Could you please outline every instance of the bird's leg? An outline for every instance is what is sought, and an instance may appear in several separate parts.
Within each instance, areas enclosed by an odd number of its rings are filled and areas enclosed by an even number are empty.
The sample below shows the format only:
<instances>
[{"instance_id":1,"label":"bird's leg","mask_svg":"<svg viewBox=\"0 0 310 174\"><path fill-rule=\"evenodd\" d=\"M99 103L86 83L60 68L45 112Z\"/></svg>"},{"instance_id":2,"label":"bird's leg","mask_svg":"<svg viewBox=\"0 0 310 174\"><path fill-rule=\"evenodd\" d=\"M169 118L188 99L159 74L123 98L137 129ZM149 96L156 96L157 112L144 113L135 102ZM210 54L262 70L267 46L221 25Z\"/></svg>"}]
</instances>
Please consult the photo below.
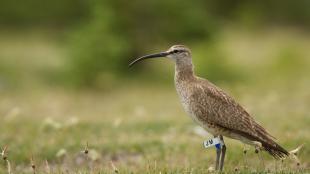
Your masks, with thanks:
<instances>
[{"instance_id":1,"label":"bird's leg","mask_svg":"<svg viewBox=\"0 0 310 174\"><path fill-rule=\"evenodd\" d=\"M215 170L218 170L219 169L219 165L221 153L221 149L220 148L216 148L216 159ZM215 137L216 139L216 136Z\"/></svg>"},{"instance_id":2,"label":"bird's leg","mask_svg":"<svg viewBox=\"0 0 310 174\"><path fill-rule=\"evenodd\" d=\"M226 151L226 146L224 142L223 136L221 134L220 136L221 141L222 139L223 144L221 148L221 152L220 167L220 171L224 170L223 169L225 157Z\"/></svg>"}]
</instances>

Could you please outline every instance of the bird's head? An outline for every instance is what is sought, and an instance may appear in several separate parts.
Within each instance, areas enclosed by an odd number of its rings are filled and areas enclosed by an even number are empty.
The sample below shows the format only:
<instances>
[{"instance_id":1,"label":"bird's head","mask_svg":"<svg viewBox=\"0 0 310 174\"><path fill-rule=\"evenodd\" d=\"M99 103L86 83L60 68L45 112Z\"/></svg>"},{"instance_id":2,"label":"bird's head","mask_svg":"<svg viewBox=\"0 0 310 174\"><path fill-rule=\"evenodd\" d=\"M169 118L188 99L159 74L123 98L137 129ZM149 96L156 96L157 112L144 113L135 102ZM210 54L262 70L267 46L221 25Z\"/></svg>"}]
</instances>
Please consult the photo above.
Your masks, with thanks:
<instances>
[{"instance_id":1,"label":"bird's head","mask_svg":"<svg viewBox=\"0 0 310 174\"><path fill-rule=\"evenodd\" d=\"M182 45L175 45L171 47L166 51L162 52L148 55L144 56L141 57L136 59L129 64L129 67L133 66L136 63L145 59L154 58L166 57L171 59L177 62L191 62L191 51L186 46Z\"/></svg>"}]
</instances>

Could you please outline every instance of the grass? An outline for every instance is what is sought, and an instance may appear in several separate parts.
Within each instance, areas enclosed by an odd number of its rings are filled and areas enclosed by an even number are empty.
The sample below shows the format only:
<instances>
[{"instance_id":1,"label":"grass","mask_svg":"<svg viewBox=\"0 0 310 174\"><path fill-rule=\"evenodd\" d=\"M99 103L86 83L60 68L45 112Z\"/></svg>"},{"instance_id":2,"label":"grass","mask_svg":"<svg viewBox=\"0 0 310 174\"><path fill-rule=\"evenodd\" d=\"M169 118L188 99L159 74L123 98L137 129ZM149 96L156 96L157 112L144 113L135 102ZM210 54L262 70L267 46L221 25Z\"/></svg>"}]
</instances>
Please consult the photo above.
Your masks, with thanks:
<instances>
[{"instance_id":1,"label":"grass","mask_svg":"<svg viewBox=\"0 0 310 174\"><path fill-rule=\"evenodd\" d=\"M10 77L22 75L23 81L28 81L27 76L31 76L29 83L20 90L16 89L0 88L0 147L8 146L7 156L10 163L12 173L160 173L207 173L214 164L215 156L215 148L204 149L202 145L203 141L212 136L203 134L184 112L172 84L167 86L145 84L129 81L113 90L107 91L71 91L66 89L36 85L43 82L35 82L36 75L43 69L53 69L61 67L62 49L48 39L36 39L31 37L32 44L28 44L7 37L0 45L0 58L9 65L14 65L11 60L24 61L17 66L23 70ZM289 150L296 148L299 144L306 144L299 155L302 164L298 167L292 160L276 161L267 154L263 152L264 166L251 147L245 157L243 153L244 145L234 140L226 139L226 143L228 147L225 168L225 173L309 173L310 161L310 151L308 146L310 142L309 91L308 69L300 70L304 75L290 73L283 76L274 72L258 71L265 66L275 66L269 48L274 46L273 50L277 50L276 43L281 45L286 42L272 40L272 33L266 38L256 38L255 42L236 34L230 34L225 41L217 41L225 45L220 45L234 60L243 66L254 71L250 76L254 77L252 81L230 85L218 84L231 94L273 135L277 138L279 143ZM251 51L243 55L241 50L253 50L269 58L259 61L255 58L254 62L261 62L251 66L250 60L238 55L251 56ZM306 42L303 46L308 44L309 38L285 35L290 44ZM7 162L1 159L0 168L0 173L8 173ZM39 58L45 54L42 50L53 53L46 63ZM303 58L307 61L308 48L297 47L303 49L296 52L306 54ZM33 56L36 61L37 70L27 59ZM84 153L88 142L88 153ZM27 51L20 45L27 45ZM10 67L4 73L10 74ZM45 49L38 48L39 44ZM262 48L266 43L270 45Z\"/></svg>"},{"instance_id":2,"label":"grass","mask_svg":"<svg viewBox=\"0 0 310 174\"><path fill-rule=\"evenodd\" d=\"M202 141L212 136L201 136L196 130L195 124L186 116L178 102L178 99L173 89L146 87L135 87L120 89L110 94L87 92L81 93L61 91L44 91L25 94L18 94L13 100L11 95L2 95L1 106L1 111L8 110L3 116L0 138L1 146L8 145L8 157L15 173L23 172L31 173L30 157L34 158L38 171L44 171L45 165L45 160L47 160L52 171L57 172L64 171L83 171L87 172L98 171L113 173L112 160L114 165L122 173L160 173L178 173L189 172L200 173L207 170L214 163L215 149L203 149ZM278 142L288 149L293 149L304 142L306 145L299 156L303 164L298 168L293 161L287 160L283 163L275 161L265 153L263 155L265 167L262 167L252 147L249 151L246 159L249 170L244 169L243 144L233 140L226 140L228 148L225 171L234 171L236 167L242 172L282 170L286 173L299 171L309 167L309 157L310 153L307 146L310 142L307 112L306 98L299 100L299 104L305 104L294 111L285 112L281 111L298 101L272 100L269 93L261 95L259 91L255 93L247 92L252 95L251 99L240 97L242 103L255 106L251 111L257 120L263 124L270 132L278 138ZM82 152L85 148L87 141L91 152L88 158ZM6 170L6 165L2 164L0 169L3 174ZM274 107L269 107L265 102L270 102ZM293 119L290 112L294 112ZM18 102L18 106L13 105Z\"/></svg>"}]
</instances>

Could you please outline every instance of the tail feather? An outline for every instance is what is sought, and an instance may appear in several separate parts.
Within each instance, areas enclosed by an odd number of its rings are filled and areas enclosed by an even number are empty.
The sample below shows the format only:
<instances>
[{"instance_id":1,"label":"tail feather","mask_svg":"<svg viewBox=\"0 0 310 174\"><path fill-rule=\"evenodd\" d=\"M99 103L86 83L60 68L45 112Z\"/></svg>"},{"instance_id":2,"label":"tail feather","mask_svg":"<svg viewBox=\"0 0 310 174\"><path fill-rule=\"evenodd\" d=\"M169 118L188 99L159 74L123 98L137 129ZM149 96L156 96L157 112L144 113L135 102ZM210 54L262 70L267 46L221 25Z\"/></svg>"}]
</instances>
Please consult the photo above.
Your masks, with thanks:
<instances>
[{"instance_id":1,"label":"tail feather","mask_svg":"<svg viewBox=\"0 0 310 174\"><path fill-rule=\"evenodd\" d=\"M261 142L264 149L265 150L271 155L275 158L278 159L283 159L289 156L290 156L290 152L289 152L284 148L278 144L274 141L275 138L270 134L262 127L258 124L255 126L255 130L258 135L258 136Z\"/></svg>"},{"instance_id":2,"label":"tail feather","mask_svg":"<svg viewBox=\"0 0 310 174\"><path fill-rule=\"evenodd\" d=\"M297 156L298 153L303 146L303 144L299 146L293 150L289 151L289 152L282 147L276 143L274 141L274 145L270 145L270 143L262 143L262 145L264 149L265 150L275 158L278 159L284 159L288 157L296 162L297 165L301 164L300 163L300 161Z\"/></svg>"},{"instance_id":3,"label":"tail feather","mask_svg":"<svg viewBox=\"0 0 310 174\"><path fill-rule=\"evenodd\" d=\"M303 146L303 144L291 151L288 151L274 141L275 138L266 131L263 127L259 126L256 126L254 127L255 131L254 133L241 131L235 130L230 130L235 133L241 135L246 138L252 141L261 143L262 148L266 151L276 159L284 159L288 157L289 157L299 164L300 164L298 157L297 159L297 154Z\"/></svg>"},{"instance_id":4,"label":"tail feather","mask_svg":"<svg viewBox=\"0 0 310 174\"><path fill-rule=\"evenodd\" d=\"M278 159L282 159L287 157L290 156L290 153L278 144L274 142L273 141L273 145L269 144L271 143L261 142L264 149L265 150L271 155L275 158Z\"/></svg>"}]
</instances>

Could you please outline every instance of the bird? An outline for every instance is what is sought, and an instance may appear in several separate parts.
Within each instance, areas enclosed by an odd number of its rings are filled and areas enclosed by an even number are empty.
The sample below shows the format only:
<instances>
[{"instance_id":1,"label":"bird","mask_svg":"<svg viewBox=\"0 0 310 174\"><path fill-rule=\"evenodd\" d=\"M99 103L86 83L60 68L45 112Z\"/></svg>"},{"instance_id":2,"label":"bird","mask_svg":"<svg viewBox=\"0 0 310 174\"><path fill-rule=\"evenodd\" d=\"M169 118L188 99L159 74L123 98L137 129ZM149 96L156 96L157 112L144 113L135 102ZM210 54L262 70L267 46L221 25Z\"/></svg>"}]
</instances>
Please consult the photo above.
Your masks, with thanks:
<instances>
[{"instance_id":1,"label":"bird","mask_svg":"<svg viewBox=\"0 0 310 174\"><path fill-rule=\"evenodd\" d=\"M206 79L196 76L194 72L191 50L187 47L183 45L174 45L165 51L140 57L132 61L128 66L131 67L138 62L147 59L165 57L172 60L175 64L175 71L174 80L176 90L182 105L185 111L192 119L195 122L215 137L222 139L222 145L220 148L216 148L216 156L215 169L222 171L223 169L226 151L226 146L224 142L224 137L234 139L253 146L257 149L266 151L276 159L282 159L292 155L295 155L288 151L276 142L274 137L253 118L234 98L230 96L224 91Z\"/></svg>"}]
</instances>

